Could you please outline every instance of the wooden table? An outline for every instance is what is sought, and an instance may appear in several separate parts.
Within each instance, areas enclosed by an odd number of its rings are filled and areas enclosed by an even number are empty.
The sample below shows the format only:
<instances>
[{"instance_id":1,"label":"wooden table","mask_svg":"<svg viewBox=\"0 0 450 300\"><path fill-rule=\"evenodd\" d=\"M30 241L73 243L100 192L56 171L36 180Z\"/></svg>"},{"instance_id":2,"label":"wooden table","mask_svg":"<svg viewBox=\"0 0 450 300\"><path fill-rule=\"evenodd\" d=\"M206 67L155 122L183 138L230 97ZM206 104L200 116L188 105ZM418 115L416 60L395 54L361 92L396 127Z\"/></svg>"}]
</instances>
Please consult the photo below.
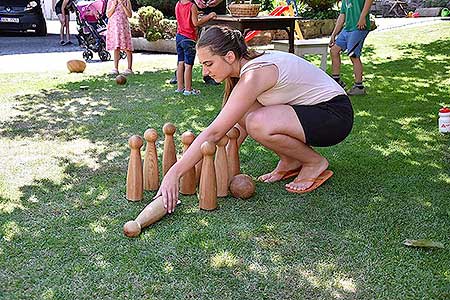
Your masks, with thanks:
<instances>
[{"instance_id":1,"label":"wooden table","mask_svg":"<svg viewBox=\"0 0 450 300\"><path fill-rule=\"evenodd\" d=\"M317 39L295 40L295 54L302 57L306 54L321 54L321 69L326 71L327 63L327 59L329 44L329 38L319 38ZM277 50L286 51L288 47L288 40L275 40L271 42L274 44L274 49Z\"/></svg>"},{"instance_id":2,"label":"wooden table","mask_svg":"<svg viewBox=\"0 0 450 300\"><path fill-rule=\"evenodd\" d=\"M299 19L301 18L289 16L268 16L246 17L234 17L230 15L218 15L215 19L209 21L204 25L208 26L215 25L227 26L236 29L240 31L245 35L249 30L275 30L280 29L284 30L288 33L289 49L289 53L294 53L294 40L295 20Z\"/></svg>"}]
</instances>

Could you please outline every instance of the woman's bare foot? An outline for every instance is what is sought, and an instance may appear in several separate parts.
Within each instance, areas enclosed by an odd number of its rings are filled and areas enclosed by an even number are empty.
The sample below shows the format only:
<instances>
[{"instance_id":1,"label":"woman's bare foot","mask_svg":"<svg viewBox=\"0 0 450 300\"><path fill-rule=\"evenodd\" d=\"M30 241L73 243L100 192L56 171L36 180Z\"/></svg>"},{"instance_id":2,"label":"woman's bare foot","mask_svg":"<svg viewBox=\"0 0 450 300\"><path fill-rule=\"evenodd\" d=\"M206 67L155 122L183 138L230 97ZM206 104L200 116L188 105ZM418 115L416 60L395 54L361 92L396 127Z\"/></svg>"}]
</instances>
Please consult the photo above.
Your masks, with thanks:
<instances>
[{"instance_id":1,"label":"woman's bare foot","mask_svg":"<svg viewBox=\"0 0 450 300\"><path fill-rule=\"evenodd\" d=\"M301 191L306 190L314 184L314 180L324 171L328 168L329 164L327 160L324 157L319 163L313 164L304 164L301 169L301 170L295 180L285 185L285 187L292 190Z\"/></svg>"},{"instance_id":2,"label":"woman's bare foot","mask_svg":"<svg viewBox=\"0 0 450 300\"><path fill-rule=\"evenodd\" d=\"M295 176L300 172L301 166L300 162L295 160L289 161L289 162L285 160L285 161L280 160L277 166L272 172L262 175L258 177L258 181L260 181L268 183L272 183L278 181Z\"/></svg>"}]
</instances>

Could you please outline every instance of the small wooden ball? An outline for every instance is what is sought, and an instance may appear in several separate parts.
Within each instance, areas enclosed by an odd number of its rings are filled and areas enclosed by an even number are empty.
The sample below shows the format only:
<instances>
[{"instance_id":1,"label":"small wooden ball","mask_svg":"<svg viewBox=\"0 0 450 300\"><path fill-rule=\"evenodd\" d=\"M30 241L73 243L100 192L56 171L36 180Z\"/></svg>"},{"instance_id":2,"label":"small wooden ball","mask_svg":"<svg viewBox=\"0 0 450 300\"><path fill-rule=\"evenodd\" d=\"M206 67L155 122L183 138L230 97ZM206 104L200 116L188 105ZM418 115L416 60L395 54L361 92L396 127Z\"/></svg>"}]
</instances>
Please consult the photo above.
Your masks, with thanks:
<instances>
[{"instance_id":1,"label":"small wooden ball","mask_svg":"<svg viewBox=\"0 0 450 300\"><path fill-rule=\"evenodd\" d=\"M173 135L175 133L176 129L177 128L173 125L175 124L169 123L165 123L163 127L163 130L164 134L171 135Z\"/></svg>"},{"instance_id":2,"label":"small wooden ball","mask_svg":"<svg viewBox=\"0 0 450 300\"><path fill-rule=\"evenodd\" d=\"M126 236L131 237L135 237L139 235L141 231L141 227L138 222L134 221L129 221L124 224L123 231Z\"/></svg>"},{"instance_id":3,"label":"small wooden ball","mask_svg":"<svg viewBox=\"0 0 450 300\"><path fill-rule=\"evenodd\" d=\"M231 179L230 186L230 191L232 195L236 198L247 199L253 196L255 192L256 188L256 186L252 178L249 176L245 174L239 174L235 176Z\"/></svg>"},{"instance_id":4,"label":"small wooden ball","mask_svg":"<svg viewBox=\"0 0 450 300\"><path fill-rule=\"evenodd\" d=\"M83 73L86 67L86 63L84 61L78 60L70 60L68 61L67 62L67 67L70 73Z\"/></svg>"},{"instance_id":5,"label":"small wooden ball","mask_svg":"<svg viewBox=\"0 0 450 300\"><path fill-rule=\"evenodd\" d=\"M143 139L138 135L134 135L129 138L129 144L130 148L141 148L143 144Z\"/></svg>"},{"instance_id":6,"label":"small wooden ball","mask_svg":"<svg viewBox=\"0 0 450 300\"><path fill-rule=\"evenodd\" d=\"M116 83L119 85L123 85L126 84L127 80L126 76L119 74L121 75L117 75L115 81L116 79Z\"/></svg>"},{"instance_id":7,"label":"small wooden ball","mask_svg":"<svg viewBox=\"0 0 450 300\"><path fill-rule=\"evenodd\" d=\"M205 141L201 146L201 153L204 155L213 155L215 153L216 149L216 147L215 143L209 141Z\"/></svg>"},{"instance_id":8,"label":"small wooden ball","mask_svg":"<svg viewBox=\"0 0 450 300\"><path fill-rule=\"evenodd\" d=\"M158 136L158 134L156 130L151 128L149 129L147 129L144 133L144 138L146 141L153 142L157 140Z\"/></svg>"},{"instance_id":9,"label":"small wooden ball","mask_svg":"<svg viewBox=\"0 0 450 300\"><path fill-rule=\"evenodd\" d=\"M195 136L191 131L187 131L183 133L181 137L181 140L183 144L188 145L192 144L195 138Z\"/></svg>"}]
</instances>

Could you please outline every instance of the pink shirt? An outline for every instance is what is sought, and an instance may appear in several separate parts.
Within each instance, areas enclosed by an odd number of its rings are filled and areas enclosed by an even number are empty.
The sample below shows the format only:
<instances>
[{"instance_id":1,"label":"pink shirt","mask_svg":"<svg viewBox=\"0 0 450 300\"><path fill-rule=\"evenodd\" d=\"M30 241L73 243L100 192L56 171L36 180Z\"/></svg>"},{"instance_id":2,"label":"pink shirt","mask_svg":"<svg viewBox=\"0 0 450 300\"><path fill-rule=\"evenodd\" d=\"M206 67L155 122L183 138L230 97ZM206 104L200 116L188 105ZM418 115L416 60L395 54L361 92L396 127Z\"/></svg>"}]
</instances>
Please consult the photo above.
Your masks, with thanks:
<instances>
[{"instance_id":1,"label":"pink shirt","mask_svg":"<svg viewBox=\"0 0 450 300\"><path fill-rule=\"evenodd\" d=\"M191 17L191 10L193 3L189 2L184 4L178 1L175 8L175 13L178 26L177 33L195 41L197 40L197 31L195 26L193 25Z\"/></svg>"}]
</instances>

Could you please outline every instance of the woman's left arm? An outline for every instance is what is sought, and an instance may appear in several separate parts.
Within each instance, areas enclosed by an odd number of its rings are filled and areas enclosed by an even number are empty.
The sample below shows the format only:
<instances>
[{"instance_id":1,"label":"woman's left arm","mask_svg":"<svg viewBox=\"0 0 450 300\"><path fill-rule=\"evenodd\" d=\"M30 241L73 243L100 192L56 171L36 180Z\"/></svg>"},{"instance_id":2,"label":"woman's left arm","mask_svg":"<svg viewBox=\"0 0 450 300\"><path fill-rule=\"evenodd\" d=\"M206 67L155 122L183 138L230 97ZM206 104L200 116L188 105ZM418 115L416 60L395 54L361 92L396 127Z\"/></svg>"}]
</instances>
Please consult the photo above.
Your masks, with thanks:
<instances>
[{"instance_id":1,"label":"woman's left arm","mask_svg":"<svg viewBox=\"0 0 450 300\"><path fill-rule=\"evenodd\" d=\"M132 17L132 10L131 1L129 0L123 0L120 2L122 6L127 17L130 18Z\"/></svg>"}]
</instances>

